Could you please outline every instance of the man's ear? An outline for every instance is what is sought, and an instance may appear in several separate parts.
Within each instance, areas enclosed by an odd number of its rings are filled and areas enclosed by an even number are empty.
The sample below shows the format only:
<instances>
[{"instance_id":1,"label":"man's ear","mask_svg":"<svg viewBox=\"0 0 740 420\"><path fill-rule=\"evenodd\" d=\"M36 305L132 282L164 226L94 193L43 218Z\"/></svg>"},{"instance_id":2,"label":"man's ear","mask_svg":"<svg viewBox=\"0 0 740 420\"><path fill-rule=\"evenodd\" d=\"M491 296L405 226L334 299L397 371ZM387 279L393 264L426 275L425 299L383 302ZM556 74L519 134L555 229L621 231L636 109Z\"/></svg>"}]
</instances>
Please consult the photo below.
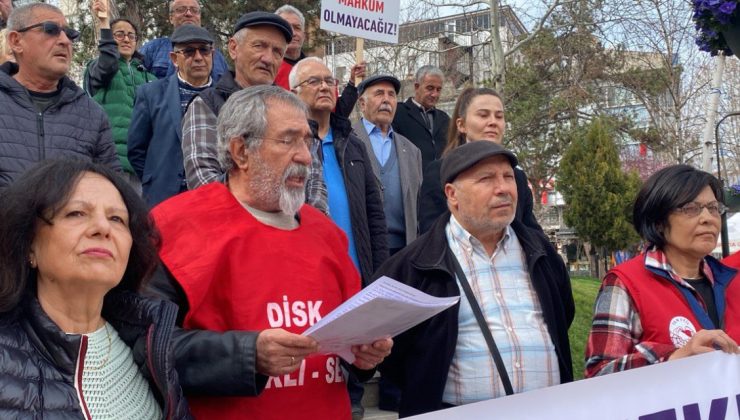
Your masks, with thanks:
<instances>
[{"instance_id":1,"label":"man's ear","mask_svg":"<svg viewBox=\"0 0 740 420\"><path fill-rule=\"evenodd\" d=\"M177 54L173 52L169 52L169 57L173 65L176 69L178 68L177 63Z\"/></svg>"},{"instance_id":2,"label":"man's ear","mask_svg":"<svg viewBox=\"0 0 740 420\"><path fill-rule=\"evenodd\" d=\"M243 170L248 167L248 158L247 149L244 140L242 136L232 137L229 143L229 151L233 162L236 167Z\"/></svg>"},{"instance_id":3,"label":"man's ear","mask_svg":"<svg viewBox=\"0 0 740 420\"><path fill-rule=\"evenodd\" d=\"M230 37L228 43L228 50L229 54L232 59L232 60L236 60L238 45L237 41L234 37Z\"/></svg>"},{"instance_id":4,"label":"man's ear","mask_svg":"<svg viewBox=\"0 0 740 420\"><path fill-rule=\"evenodd\" d=\"M20 45L21 33L14 31L9 31L7 34L7 40L8 46L12 51L15 54L22 52L22 46Z\"/></svg>"},{"instance_id":5,"label":"man's ear","mask_svg":"<svg viewBox=\"0 0 740 420\"><path fill-rule=\"evenodd\" d=\"M444 187L444 193L447 199L447 202L450 207L456 207L458 202L457 193L457 188L451 183L447 183Z\"/></svg>"}]
</instances>

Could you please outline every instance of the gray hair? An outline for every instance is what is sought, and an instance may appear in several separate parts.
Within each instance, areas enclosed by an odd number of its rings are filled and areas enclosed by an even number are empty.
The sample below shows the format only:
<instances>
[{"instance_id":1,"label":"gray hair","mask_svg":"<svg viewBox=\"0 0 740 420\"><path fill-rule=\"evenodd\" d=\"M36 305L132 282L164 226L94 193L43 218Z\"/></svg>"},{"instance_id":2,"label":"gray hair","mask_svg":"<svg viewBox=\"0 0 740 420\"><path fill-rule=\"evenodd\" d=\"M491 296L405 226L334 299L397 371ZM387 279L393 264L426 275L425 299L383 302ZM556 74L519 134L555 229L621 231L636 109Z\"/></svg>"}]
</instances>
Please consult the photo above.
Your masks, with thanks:
<instances>
[{"instance_id":1,"label":"gray hair","mask_svg":"<svg viewBox=\"0 0 740 420\"><path fill-rule=\"evenodd\" d=\"M263 137L268 125L267 116L268 105L284 104L298 109L308 117L308 111L305 104L295 95L278 86L264 85L259 85L246 88L232 94L220 110L217 122L218 159L223 171L228 172L234 168L234 162L230 153L229 146L231 139L237 137L243 137L245 146L248 150L253 151L260 147Z\"/></svg>"},{"instance_id":2,"label":"gray hair","mask_svg":"<svg viewBox=\"0 0 740 420\"><path fill-rule=\"evenodd\" d=\"M64 16L63 12L55 6L45 3L29 3L31 4L26 4L13 9L7 21L7 28L11 31L17 31L33 24L32 20L34 13L37 9L53 12L58 14Z\"/></svg>"},{"instance_id":3,"label":"gray hair","mask_svg":"<svg viewBox=\"0 0 740 420\"><path fill-rule=\"evenodd\" d=\"M170 0L169 2L168 0L168 5L169 13L172 14L174 13L174 4L176 0ZM197 1L199 8L201 8L201 5L199 1L198 3Z\"/></svg>"},{"instance_id":4,"label":"gray hair","mask_svg":"<svg viewBox=\"0 0 740 420\"><path fill-rule=\"evenodd\" d=\"M323 60L317 57L306 57L295 64L291 70L288 77L290 89L295 89L300 82L298 80L298 72L300 67L307 63L312 62L316 62L320 63L325 66L325 64Z\"/></svg>"},{"instance_id":5,"label":"gray hair","mask_svg":"<svg viewBox=\"0 0 740 420\"><path fill-rule=\"evenodd\" d=\"M444 74L442 70L435 66L427 65L419 68L415 75L415 83L421 83L425 77L429 75L433 76L437 76L444 79Z\"/></svg>"},{"instance_id":6,"label":"gray hair","mask_svg":"<svg viewBox=\"0 0 740 420\"><path fill-rule=\"evenodd\" d=\"M294 7L288 4L285 4L277 9L275 12L276 15L288 14L292 14L298 17L301 25L301 29L305 29L305 18L301 11Z\"/></svg>"}]
</instances>

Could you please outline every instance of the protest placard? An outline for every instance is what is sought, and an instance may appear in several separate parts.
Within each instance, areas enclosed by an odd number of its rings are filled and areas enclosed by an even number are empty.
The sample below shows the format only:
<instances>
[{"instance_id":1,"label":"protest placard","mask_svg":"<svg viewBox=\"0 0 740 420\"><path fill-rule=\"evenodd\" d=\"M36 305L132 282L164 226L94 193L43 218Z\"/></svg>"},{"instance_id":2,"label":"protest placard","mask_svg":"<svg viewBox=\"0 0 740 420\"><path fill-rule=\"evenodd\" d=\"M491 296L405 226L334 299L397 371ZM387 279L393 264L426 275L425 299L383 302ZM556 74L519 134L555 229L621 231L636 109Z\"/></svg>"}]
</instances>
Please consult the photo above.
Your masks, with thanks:
<instances>
[{"instance_id":1,"label":"protest placard","mask_svg":"<svg viewBox=\"0 0 740 420\"><path fill-rule=\"evenodd\" d=\"M321 14L320 29L336 32L342 34L366 39L398 44L399 14L400 0L321 0Z\"/></svg>"},{"instance_id":2,"label":"protest placard","mask_svg":"<svg viewBox=\"0 0 740 420\"><path fill-rule=\"evenodd\" d=\"M740 420L740 356L715 351L710 353L579 381L571 383L429 413L411 418L421 420L444 420L507 419L526 420L530 419L613 420Z\"/></svg>"}]
</instances>

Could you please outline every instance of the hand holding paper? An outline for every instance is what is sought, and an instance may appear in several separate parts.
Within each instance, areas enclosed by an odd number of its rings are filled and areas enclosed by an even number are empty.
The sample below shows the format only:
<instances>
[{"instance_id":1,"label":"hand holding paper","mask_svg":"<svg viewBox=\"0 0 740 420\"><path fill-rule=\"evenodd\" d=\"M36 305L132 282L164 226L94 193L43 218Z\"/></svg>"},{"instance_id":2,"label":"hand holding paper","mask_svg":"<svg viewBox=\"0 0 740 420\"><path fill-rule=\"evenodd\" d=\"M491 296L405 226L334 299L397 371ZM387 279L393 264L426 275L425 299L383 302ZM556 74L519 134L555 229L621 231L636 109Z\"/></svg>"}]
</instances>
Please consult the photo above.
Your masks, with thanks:
<instances>
[{"instance_id":1,"label":"hand holding paper","mask_svg":"<svg viewBox=\"0 0 740 420\"><path fill-rule=\"evenodd\" d=\"M356 357L351 346L372 344L379 340L395 336L407 330L457 303L460 296L441 298L431 296L387 277L382 277L345 302L303 333L317 341L322 352L337 354L350 363L354 363ZM362 362L373 361L369 359Z\"/></svg>"}]
</instances>

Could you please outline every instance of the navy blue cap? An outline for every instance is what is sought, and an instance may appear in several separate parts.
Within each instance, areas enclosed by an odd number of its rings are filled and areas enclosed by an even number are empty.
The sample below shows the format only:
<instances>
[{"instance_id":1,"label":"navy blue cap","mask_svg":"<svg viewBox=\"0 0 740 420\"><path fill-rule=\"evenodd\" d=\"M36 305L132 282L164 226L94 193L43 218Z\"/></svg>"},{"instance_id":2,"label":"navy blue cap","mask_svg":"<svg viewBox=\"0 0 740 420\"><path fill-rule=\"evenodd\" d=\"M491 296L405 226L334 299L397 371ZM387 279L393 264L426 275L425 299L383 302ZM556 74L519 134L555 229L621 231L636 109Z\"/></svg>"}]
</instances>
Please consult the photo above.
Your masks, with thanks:
<instances>
[{"instance_id":1,"label":"navy blue cap","mask_svg":"<svg viewBox=\"0 0 740 420\"><path fill-rule=\"evenodd\" d=\"M257 11L244 14L238 19L233 30L233 35L243 28L264 25L272 26L281 31L285 38L286 42L290 43L293 37L293 33L291 25L281 17L273 13L261 11Z\"/></svg>"},{"instance_id":2,"label":"navy blue cap","mask_svg":"<svg viewBox=\"0 0 740 420\"><path fill-rule=\"evenodd\" d=\"M189 24L184 24L175 29L170 38L172 45L193 42L204 42L212 44L216 41L207 30L197 25Z\"/></svg>"},{"instance_id":3,"label":"navy blue cap","mask_svg":"<svg viewBox=\"0 0 740 420\"><path fill-rule=\"evenodd\" d=\"M359 95L362 95L367 88L371 86L380 82L389 82L394 86L396 94L399 94L401 84L399 80L395 77L391 75L383 74L377 74L369 77L362 81L357 87Z\"/></svg>"},{"instance_id":4,"label":"navy blue cap","mask_svg":"<svg viewBox=\"0 0 740 420\"><path fill-rule=\"evenodd\" d=\"M516 167L518 163L516 156L510 151L495 142L486 140L480 140L476 141L471 141L454 149L445 156L442 161L440 173L440 177L442 185L452 182L459 174L472 167L486 158L498 155L502 155L508 158L512 168Z\"/></svg>"}]
</instances>

